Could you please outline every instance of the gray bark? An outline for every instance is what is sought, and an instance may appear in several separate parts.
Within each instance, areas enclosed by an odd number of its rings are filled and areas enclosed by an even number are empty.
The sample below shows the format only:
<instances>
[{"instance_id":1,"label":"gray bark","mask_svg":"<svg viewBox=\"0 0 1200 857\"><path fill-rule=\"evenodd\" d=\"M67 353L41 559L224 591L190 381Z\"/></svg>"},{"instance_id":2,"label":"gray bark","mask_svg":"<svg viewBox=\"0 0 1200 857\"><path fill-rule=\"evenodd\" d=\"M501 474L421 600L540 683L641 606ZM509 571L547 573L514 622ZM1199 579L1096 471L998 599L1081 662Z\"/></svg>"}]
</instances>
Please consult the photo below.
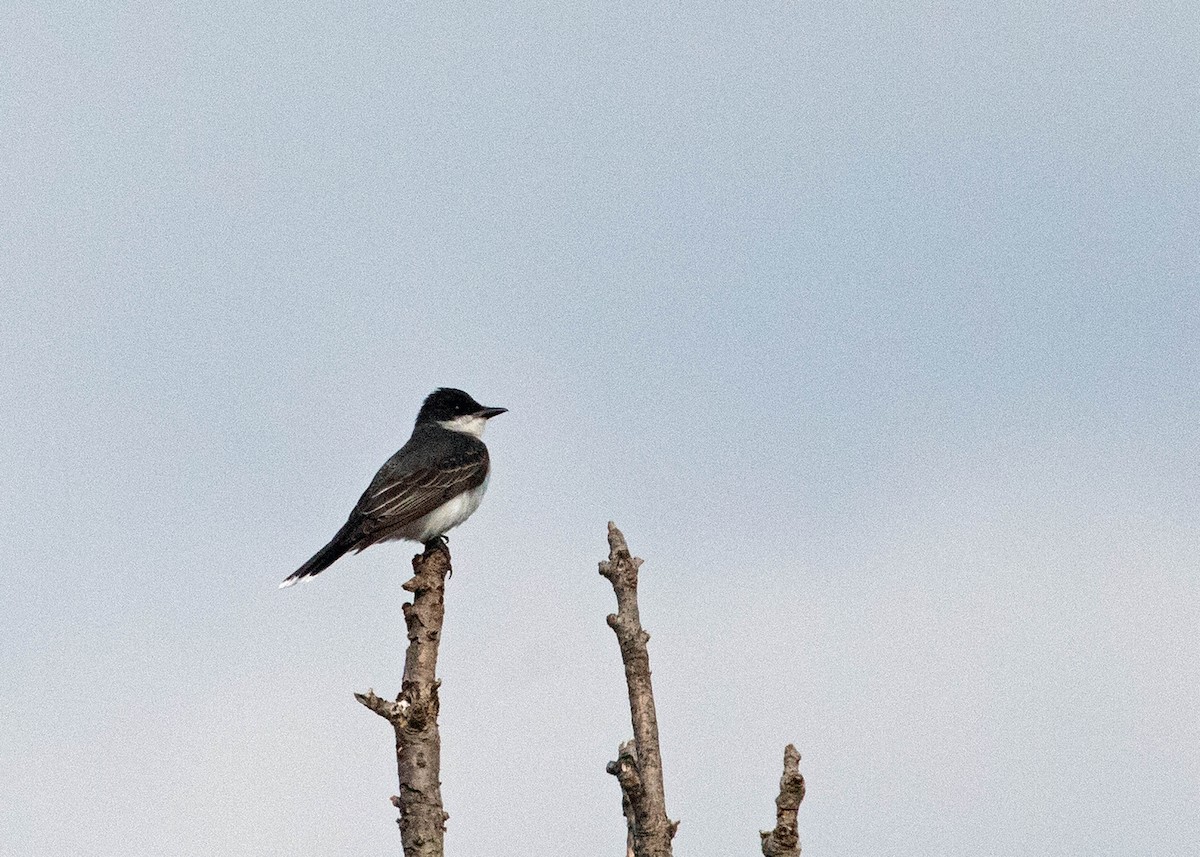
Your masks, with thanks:
<instances>
[{"instance_id":1,"label":"gray bark","mask_svg":"<svg viewBox=\"0 0 1200 857\"><path fill-rule=\"evenodd\" d=\"M608 523L609 559L599 564L599 572L612 584L617 600L618 612L607 617L608 624L615 632L625 669L634 739L631 753L623 753L607 767L608 772L616 776L633 812L633 846L636 857L669 857L672 853L671 841L679 824L670 822L666 811L661 757L647 646L649 635L641 626L637 597L638 571L643 561L631 555L624 537L613 523Z\"/></svg>"},{"instance_id":2,"label":"gray bark","mask_svg":"<svg viewBox=\"0 0 1200 857\"><path fill-rule=\"evenodd\" d=\"M399 793L390 800L400 811L399 823L404 857L443 857L445 822L449 816L444 812L440 788L440 737L437 720L440 707L436 666L444 613L444 583L452 568L448 547L439 542L430 542L423 553L413 558L414 577L402 585L405 590L414 594L413 602L402 605L408 637L401 691L394 702L381 699L372 690L354 696L365 706L389 721L395 731Z\"/></svg>"},{"instance_id":3,"label":"gray bark","mask_svg":"<svg viewBox=\"0 0 1200 857\"><path fill-rule=\"evenodd\" d=\"M785 748L783 772L780 782L780 791L776 801L776 827L770 832L760 832L762 851L765 857L799 857L801 850L798 839L797 822L798 808L805 794L805 785L803 777L799 771L800 753L790 744Z\"/></svg>"},{"instance_id":4,"label":"gray bark","mask_svg":"<svg viewBox=\"0 0 1200 857\"><path fill-rule=\"evenodd\" d=\"M622 791L622 811L626 821L627 833L627 844L626 857L637 857L634 846L635 832L637 826L633 806L633 796L638 794L641 789L640 778L637 772L636 749L632 740L619 744L617 760L609 763L606 767L606 771L617 778Z\"/></svg>"}]
</instances>

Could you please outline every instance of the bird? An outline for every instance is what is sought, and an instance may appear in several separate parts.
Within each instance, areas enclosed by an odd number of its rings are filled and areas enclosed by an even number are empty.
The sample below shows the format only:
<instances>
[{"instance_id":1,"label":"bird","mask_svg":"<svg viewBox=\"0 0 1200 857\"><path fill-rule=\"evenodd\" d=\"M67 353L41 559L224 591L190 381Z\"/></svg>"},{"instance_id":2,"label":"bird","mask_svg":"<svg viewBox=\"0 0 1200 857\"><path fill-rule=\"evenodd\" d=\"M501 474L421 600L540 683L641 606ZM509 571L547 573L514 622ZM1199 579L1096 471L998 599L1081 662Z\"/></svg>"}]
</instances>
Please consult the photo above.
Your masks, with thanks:
<instances>
[{"instance_id":1,"label":"bird","mask_svg":"<svg viewBox=\"0 0 1200 857\"><path fill-rule=\"evenodd\" d=\"M411 540L429 546L436 541L444 541L446 532L464 522L479 507L488 484L490 472L489 451L481 439L487 421L508 409L484 406L460 389L440 387L426 397L418 413L411 437L378 471L345 522L329 542L280 584L281 589L320 573L348 552L359 552L376 543L393 540Z\"/></svg>"}]
</instances>

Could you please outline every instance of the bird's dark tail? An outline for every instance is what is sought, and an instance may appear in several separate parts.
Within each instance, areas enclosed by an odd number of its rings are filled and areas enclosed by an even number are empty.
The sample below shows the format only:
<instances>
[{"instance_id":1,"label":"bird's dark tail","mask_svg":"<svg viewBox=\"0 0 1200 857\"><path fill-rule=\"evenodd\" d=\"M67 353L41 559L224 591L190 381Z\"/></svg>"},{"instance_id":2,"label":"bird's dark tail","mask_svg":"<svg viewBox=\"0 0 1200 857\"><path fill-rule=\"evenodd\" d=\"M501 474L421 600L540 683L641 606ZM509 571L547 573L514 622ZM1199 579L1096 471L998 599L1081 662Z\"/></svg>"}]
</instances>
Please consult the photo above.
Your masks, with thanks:
<instances>
[{"instance_id":1,"label":"bird's dark tail","mask_svg":"<svg viewBox=\"0 0 1200 857\"><path fill-rule=\"evenodd\" d=\"M278 588L286 588L302 580L315 575L326 569L342 556L354 547L353 541L350 537L351 521L334 536L334 538L280 584Z\"/></svg>"}]
</instances>

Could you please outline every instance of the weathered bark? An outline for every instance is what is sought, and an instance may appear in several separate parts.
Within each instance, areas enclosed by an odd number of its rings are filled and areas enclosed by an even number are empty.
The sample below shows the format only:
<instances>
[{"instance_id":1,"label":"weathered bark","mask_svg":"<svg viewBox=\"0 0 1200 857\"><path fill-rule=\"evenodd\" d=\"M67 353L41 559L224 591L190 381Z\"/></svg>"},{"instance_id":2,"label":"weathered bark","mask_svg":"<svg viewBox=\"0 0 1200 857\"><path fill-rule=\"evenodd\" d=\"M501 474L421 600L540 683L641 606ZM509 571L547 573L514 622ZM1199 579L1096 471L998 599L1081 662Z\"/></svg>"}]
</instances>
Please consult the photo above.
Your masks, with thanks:
<instances>
[{"instance_id":1,"label":"weathered bark","mask_svg":"<svg viewBox=\"0 0 1200 857\"><path fill-rule=\"evenodd\" d=\"M762 851L765 857L799 857L801 850L798 839L797 820L798 808L805 794L805 782L799 770L800 753L790 744L785 748L783 772L780 782L780 791L776 801L776 827L771 831L760 832Z\"/></svg>"},{"instance_id":2,"label":"weathered bark","mask_svg":"<svg viewBox=\"0 0 1200 857\"><path fill-rule=\"evenodd\" d=\"M627 833L627 857L636 857L634 845L636 822L633 806L633 795L640 793L641 789L640 778L637 771L636 750L633 740L619 744L617 761L609 762L605 771L617 778L622 791L622 811L626 821Z\"/></svg>"},{"instance_id":3,"label":"weathered bark","mask_svg":"<svg viewBox=\"0 0 1200 857\"><path fill-rule=\"evenodd\" d=\"M610 521L608 525L609 559L599 564L599 571L612 585L618 602L618 613L607 616L607 622L616 634L625 670L634 736L634 753L624 753L606 769L619 779L623 793L632 806L634 851L637 857L671 857L671 842L678 824L670 821L666 813L662 766L647 646L649 635L641 626L637 598L638 570L643 561L630 555L624 536Z\"/></svg>"},{"instance_id":4,"label":"weathered bark","mask_svg":"<svg viewBox=\"0 0 1200 857\"><path fill-rule=\"evenodd\" d=\"M448 546L437 540L428 544L423 553L413 558L414 577L402 585L405 590L414 593L413 602L403 604L409 642L406 652L401 691L394 702L381 699L372 690L354 696L364 705L390 722L395 732L400 795L390 799L400 812L399 823L405 857L442 857L445 822L449 816L444 812L440 788L440 736L438 728L439 699L436 666L444 612L444 583L452 568Z\"/></svg>"}]
</instances>

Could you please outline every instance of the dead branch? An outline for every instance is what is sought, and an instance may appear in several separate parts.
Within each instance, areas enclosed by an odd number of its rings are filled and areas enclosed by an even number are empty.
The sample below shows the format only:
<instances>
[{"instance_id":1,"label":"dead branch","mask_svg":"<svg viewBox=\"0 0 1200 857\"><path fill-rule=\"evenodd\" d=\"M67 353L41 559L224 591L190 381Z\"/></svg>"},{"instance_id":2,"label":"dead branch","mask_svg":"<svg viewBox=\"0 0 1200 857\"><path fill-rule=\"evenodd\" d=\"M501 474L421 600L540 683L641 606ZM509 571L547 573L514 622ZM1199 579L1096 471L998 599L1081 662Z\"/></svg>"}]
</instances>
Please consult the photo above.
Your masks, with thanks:
<instances>
[{"instance_id":1,"label":"dead branch","mask_svg":"<svg viewBox=\"0 0 1200 857\"><path fill-rule=\"evenodd\" d=\"M391 723L395 731L399 792L391 801L400 811L399 823L405 857L442 857L445 822L449 816L444 812L440 788L440 736L438 728L439 699L436 666L444 612L444 583L451 570L449 548L439 542L430 542L423 553L413 558L414 577L402 585L406 591L414 593L413 601L403 605L409 643L406 652L401 691L394 702L381 699L372 690L355 696L362 704Z\"/></svg>"},{"instance_id":2,"label":"dead branch","mask_svg":"<svg viewBox=\"0 0 1200 857\"><path fill-rule=\"evenodd\" d=\"M634 850L636 857L671 857L671 842L678 824L670 821L666 813L662 766L647 646L649 635L641 626L637 598L638 571L643 561L631 555L624 537L614 523L608 522L609 559L599 564L599 573L611 582L617 599L618 612L607 617L608 624L616 634L625 670L634 736L633 753L622 753L617 761L609 764L607 771L618 778L624 796L632 806Z\"/></svg>"},{"instance_id":3,"label":"dead branch","mask_svg":"<svg viewBox=\"0 0 1200 857\"><path fill-rule=\"evenodd\" d=\"M801 850L798 839L797 820L798 808L805 794L805 782L799 771L800 753L790 744L785 748L783 772L780 782L780 791L776 801L776 825L773 830L760 832L762 852L767 857L799 857Z\"/></svg>"}]
</instances>

